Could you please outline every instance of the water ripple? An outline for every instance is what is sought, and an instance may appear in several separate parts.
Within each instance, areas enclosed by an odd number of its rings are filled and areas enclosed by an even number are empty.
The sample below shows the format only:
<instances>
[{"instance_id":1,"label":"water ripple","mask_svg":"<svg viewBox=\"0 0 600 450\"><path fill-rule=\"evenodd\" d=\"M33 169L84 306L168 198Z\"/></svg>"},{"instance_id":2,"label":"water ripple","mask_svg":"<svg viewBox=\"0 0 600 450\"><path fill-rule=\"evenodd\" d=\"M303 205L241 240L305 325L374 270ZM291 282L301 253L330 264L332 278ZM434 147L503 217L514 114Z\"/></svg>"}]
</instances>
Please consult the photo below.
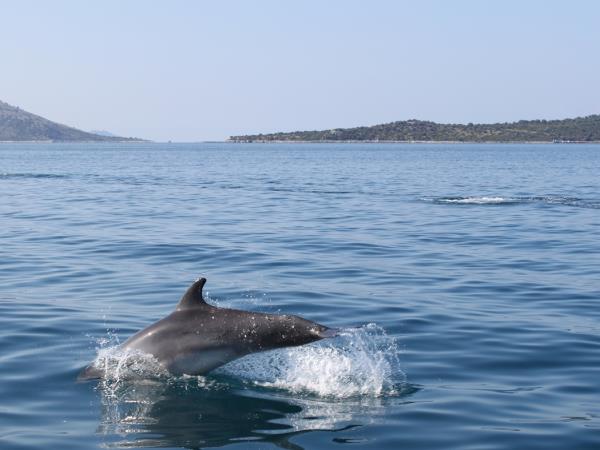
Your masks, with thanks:
<instances>
[{"instance_id":1,"label":"water ripple","mask_svg":"<svg viewBox=\"0 0 600 450\"><path fill-rule=\"evenodd\" d=\"M16 449L122 447L204 448L208 447L323 448L352 443L368 449L595 449L599 447L600 309L600 193L597 177L600 155L595 145L383 145L71 144L0 144L0 379L0 447ZM155 377L152 364L137 365L144 377L110 377L98 383L75 383L78 372L97 355L99 343L110 349L140 329L170 313L190 282L201 274L208 278L207 297L215 305L263 312L297 314L328 325L348 330L348 334L328 343L252 356L206 377ZM133 368L121 365L120 376Z\"/></svg>"}]
</instances>

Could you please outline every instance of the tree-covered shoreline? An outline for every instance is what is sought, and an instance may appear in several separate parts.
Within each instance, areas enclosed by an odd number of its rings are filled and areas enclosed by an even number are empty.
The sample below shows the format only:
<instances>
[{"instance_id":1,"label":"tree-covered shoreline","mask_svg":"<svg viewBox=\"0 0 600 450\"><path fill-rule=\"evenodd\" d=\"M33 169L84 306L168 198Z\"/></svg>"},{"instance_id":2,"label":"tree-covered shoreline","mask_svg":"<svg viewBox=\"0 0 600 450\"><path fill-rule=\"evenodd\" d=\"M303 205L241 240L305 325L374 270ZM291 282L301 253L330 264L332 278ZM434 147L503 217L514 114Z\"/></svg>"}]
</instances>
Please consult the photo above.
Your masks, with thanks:
<instances>
[{"instance_id":1,"label":"tree-covered shoreline","mask_svg":"<svg viewBox=\"0 0 600 450\"><path fill-rule=\"evenodd\" d=\"M263 134L231 136L229 140L235 142L341 142L354 141L385 142L600 142L600 115L590 115L590 116L559 120L525 120L509 123L479 124L441 124L429 121L414 120L400 121L366 127L341 128L326 130L283 132Z\"/></svg>"}]
</instances>

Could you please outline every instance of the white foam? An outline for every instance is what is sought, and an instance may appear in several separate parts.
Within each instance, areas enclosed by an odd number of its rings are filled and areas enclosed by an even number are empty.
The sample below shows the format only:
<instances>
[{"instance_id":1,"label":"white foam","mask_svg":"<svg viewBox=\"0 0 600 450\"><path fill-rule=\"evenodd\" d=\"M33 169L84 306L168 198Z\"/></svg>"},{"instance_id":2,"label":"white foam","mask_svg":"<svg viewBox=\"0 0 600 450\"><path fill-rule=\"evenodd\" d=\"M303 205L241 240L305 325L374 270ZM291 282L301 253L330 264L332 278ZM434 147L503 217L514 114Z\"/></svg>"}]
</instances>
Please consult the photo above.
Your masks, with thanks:
<instances>
[{"instance_id":1,"label":"white foam","mask_svg":"<svg viewBox=\"0 0 600 450\"><path fill-rule=\"evenodd\" d=\"M447 203L470 204L493 204L508 203L516 201L510 198L496 196L492 197L482 196L474 196L476 197L453 198L445 198L437 200L442 203Z\"/></svg>"},{"instance_id":2,"label":"white foam","mask_svg":"<svg viewBox=\"0 0 600 450\"><path fill-rule=\"evenodd\" d=\"M254 354L228 364L218 371L247 380L261 386L282 389L296 393L304 393L315 394L319 396L344 398L356 396L370 396L374 397L397 394L406 378L400 368L397 346L392 338L387 336L382 328L370 323L362 328L346 330L339 337L310 345L278 350L261 354Z\"/></svg>"}]
</instances>

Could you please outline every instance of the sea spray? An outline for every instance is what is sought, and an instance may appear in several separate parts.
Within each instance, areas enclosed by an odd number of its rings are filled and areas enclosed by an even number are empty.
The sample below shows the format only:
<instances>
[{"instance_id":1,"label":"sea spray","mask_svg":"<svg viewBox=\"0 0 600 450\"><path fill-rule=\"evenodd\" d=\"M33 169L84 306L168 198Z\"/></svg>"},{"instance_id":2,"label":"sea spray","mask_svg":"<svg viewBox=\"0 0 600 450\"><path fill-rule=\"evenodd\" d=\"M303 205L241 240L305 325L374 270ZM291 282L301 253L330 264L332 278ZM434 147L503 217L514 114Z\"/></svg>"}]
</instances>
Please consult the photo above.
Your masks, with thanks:
<instances>
[{"instance_id":1,"label":"sea spray","mask_svg":"<svg viewBox=\"0 0 600 450\"><path fill-rule=\"evenodd\" d=\"M253 355L234 361L219 369L218 372L241 378L261 386L286 390L296 393L303 393L326 397L346 398L356 396L370 396L374 397L399 394L405 381L405 376L400 367L398 347L394 339L390 338L380 326L369 324L360 328L343 330L337 338L322 341L310 345L281 349L276 351Z\"/></svg>"},{"instance_id":2,"label":"sea spray","mask_svg":"<svg viewBox=\"0 0 600 450\"><path fill-rule=\"evenodd\" d=\"M338 337L317 342L313 344L253 354L234 361L216 370L213 374L236 378L259 386L324 397L347 398L357 396L377 397L397 394L401 391L406 378L400 367L399 352L396 341L387 335L383 329L375 324L369 324L362 327L342 330ZM116 341L111 333L108 337L98 340L98 354L93 364L103 372L102 389L106 392L117 392L121 382L134 379L162 380L170 383L197 380L197 385L209 388L214 384L206 382L210 377L173 376L151 355L136 351L124 350L117 345L109 345Z\"/></svg>"},{"instance_id":3,"label":"sea spray","mask_svg":"<svg viewBox=\"0 0 600 450\"><path fill-rule=\"evenodd\" d=\"M170 375L166 369L160 364L158 360L151 355L137 350L123 349L119 344L117 335L113 332L109 331L106 337L97 339L97 355L92 365L101 371L103 377L101 381L105 388L116 387L121 381L133 379L155 379L168 378Z\"/></svg>"}]
</instances>

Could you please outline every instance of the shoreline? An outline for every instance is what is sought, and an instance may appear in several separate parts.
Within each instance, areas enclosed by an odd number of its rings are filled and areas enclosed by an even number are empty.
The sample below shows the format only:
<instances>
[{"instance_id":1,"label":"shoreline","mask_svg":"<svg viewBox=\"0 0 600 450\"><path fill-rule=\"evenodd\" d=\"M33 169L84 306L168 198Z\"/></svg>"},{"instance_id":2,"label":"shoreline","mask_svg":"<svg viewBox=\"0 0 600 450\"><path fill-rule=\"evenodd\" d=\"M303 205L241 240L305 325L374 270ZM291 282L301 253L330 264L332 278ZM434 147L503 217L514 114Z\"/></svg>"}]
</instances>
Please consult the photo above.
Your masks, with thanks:
<instances>
[{"instance_id":1,"label":"shoreline","mask_svg":"<svg viewBox=\"0 0 600 450\"><path fill-rule=\"evenodd\" d=\"M359 144L447 144L600 144L600 141L447 141L425 140L401 140L397 141L387 140L226 140L225 143L236 144L252 143L269 144Z\"/></svg>"},{"instance_id":2,"label":"shoreline","mask_svg":"<svg viewBox=\"0 0 600 450\"><path fill-rule=\"evenodd\" d=\"M183 141L179 142L175 141L162 142L145 140L101 141L67 141L45 140L0 140L0 144L137 144L176 144L174 145L183 144L400 144L455 145L466 144L470 145L479 144L487 145L496 144L518 144L522 145L527 144L537 145L558 144L586 144L599 145L600 141L424 141L400 141L354 140L322 140L318 141L312 140L231 140L216 141L214 140L206 141Z\"/></svg>"}]
</instances>

